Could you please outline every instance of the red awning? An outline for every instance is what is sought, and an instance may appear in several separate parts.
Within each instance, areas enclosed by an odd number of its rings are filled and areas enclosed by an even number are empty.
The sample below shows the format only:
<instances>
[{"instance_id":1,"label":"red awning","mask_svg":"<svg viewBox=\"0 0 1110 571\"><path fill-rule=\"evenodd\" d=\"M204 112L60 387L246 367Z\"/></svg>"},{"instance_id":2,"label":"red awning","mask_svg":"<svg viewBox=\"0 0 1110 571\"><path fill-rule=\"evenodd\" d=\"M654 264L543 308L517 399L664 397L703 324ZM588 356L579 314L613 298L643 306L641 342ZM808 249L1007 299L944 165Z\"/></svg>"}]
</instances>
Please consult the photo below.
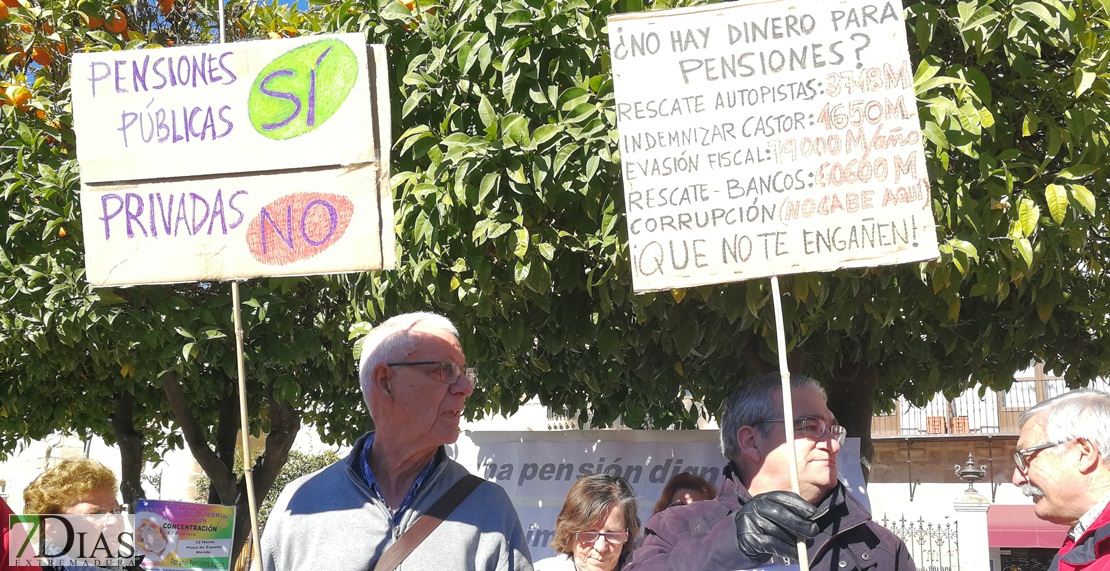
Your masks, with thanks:
<instances>
[{"instance_id":1,"label":"red awning","mask_svg":"<svg viewBox=\"0 0 1110 571\"><path fill-rule=\"evenodd\" d=\"M1066 537L1069 528L1039 519L1035 514L1033 505L992 505L987 512L989 546L993 548L1008 547L1047 548L1058 549Z\"/></svg>"}]
</instances>

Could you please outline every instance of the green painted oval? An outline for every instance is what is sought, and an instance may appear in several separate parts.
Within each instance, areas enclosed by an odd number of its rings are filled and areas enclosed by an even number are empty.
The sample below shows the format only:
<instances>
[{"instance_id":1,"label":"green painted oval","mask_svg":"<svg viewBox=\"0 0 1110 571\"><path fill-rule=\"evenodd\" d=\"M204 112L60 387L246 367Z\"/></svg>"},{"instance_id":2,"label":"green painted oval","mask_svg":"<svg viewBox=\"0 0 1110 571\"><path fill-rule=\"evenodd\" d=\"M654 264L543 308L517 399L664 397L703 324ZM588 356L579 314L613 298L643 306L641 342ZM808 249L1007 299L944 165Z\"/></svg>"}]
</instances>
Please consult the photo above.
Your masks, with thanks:
<instances>
[{"instance_id":1,"label":"green painted oval","mask_svg":"<svg viewBox=\"0 0 1110 571\"><path fill-rule=\"evenodd\" d=\"M262 135L275 140L286 140L311 131L319 127L337 112L355 84L359 67L355 54L345 43L336 39L328 39L298 47L276 58L258 74L251 89L248 101L248 113L254 129Z\"/></svg>"}]
</instances>

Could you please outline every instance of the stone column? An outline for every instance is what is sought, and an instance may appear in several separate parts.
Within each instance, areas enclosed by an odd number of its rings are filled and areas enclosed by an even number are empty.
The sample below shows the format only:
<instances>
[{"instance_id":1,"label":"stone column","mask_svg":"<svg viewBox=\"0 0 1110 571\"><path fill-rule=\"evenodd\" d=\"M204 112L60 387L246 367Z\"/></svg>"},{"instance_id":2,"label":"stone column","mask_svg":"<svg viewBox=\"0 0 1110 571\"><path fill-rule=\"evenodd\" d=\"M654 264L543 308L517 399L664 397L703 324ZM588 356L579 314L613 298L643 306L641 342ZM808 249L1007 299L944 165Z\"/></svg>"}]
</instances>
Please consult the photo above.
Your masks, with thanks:
<instances>
[{"instance_id":1,"label":"stone column","mask_svg":"<svg viewBox=\"0 0 1110 571\"><path fill-rule=\"evenodd\" d=\"M991 504L989 500L974 490L970 489L954 503L959 534L959 553L961 570L984 570L991 569L988 535L987 512Z\"/></svg>"}]
</instances>

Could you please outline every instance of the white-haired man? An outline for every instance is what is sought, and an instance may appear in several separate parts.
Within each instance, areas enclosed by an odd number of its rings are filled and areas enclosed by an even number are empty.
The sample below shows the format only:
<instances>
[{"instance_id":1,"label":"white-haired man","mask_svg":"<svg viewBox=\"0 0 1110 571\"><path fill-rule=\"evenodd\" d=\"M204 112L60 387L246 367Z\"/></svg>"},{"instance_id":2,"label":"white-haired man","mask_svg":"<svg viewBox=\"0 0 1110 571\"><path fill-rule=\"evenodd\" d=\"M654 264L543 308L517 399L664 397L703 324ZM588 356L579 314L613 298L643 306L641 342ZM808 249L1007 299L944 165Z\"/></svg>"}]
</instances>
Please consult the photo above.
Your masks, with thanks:
<instances>
[{"instance_id":1,"label":"white-haired man","mask_svg":"<svg viewBox=\"0 0 1110 571\"><path fill-rule=\"evenodd\" d=\"M1050 565L1050 571L1094 570L1110 570L1110 429L1110 395L1101 391L1082 389L1069 392L1047 400L1026 411L1019 419L1020 433L1014 458L1015 464L1013 480L1035 502L1035 513L1040 519L1071 527L1067 538Z\"/></svg>"},{"instance_id":2,"label":"white-haired man","mask_svg":"<svg viewBox=\"0 0 1110 571\"><path fill-rule=\"evenodd\" d=\"M796 561L798 538L806 539L810 568L815 571L912 571L916 569L902 540L872 520L870 514L838 481L836 456L846 433L826 405L826 393L814 379L792 374L791 383L794 418L784 421L779 373L760 375L741 384L728 399L720 431L722 453L728 461L724 474L726 478L716 499L679 506L659 512L646 523L644 544L634 552L628 571L660 571L757 569ZM790 493L789 454L796 456L801 494ZM795 431L794 450L788 450L785 438L787 428Z\"/></svg>"},{"instance_id":3,"label":"white-haired man","mask_svg":"<svg viewBox=\"0 0 1110 571\"><path fill-rule=\"evenodd\" d=\"M267 571L333 570L368 571L382 560L395 560L398 549L383 557L392 544L402 543L419 519L427 522L441 498L456 496L463 498L438 527L394 568L409 570L446 569L476 569L493 571L532 570L531 560L518 515L503 489L484 480L468 494L448 491L469 475L466 469L446 456L444 445L456 442L466 399L473 391L477 376L467 367L455 326L446 318L432 313L412 313L393 317L372 330L364 339L360 362L360 381L363 394L376 428L359 439L346 459L293 482L281 494L268 521L262 543L263 568Z\"/></svg>"}]
</instances>

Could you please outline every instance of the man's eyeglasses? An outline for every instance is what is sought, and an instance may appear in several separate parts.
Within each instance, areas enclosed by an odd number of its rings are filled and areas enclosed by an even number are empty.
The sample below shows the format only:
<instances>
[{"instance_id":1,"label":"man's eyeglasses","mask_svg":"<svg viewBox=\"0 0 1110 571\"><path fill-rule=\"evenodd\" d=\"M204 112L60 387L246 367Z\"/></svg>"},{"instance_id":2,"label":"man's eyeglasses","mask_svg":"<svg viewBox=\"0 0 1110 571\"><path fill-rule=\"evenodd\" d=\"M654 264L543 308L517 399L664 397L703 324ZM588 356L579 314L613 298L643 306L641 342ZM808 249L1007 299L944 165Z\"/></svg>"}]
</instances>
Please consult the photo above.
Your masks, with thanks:
<instances>
[{"instance_id":1,"label":"man's eyeglasses","mask_svg":"<svg viewBox=\"0 0 1110 571\"><path fill-rule=\"evenodd\" d=\"M438 366L439 372L439 380L444 383L450 385L457 383L460 379L465 377L473 386L477 386L477 374L475 368L463 368L451 361L416 361L414 362L389 362L385 364L390 367L401 366L415 366L434 365Z\"/></svg>"},{"instance_id":2,"label":"man's eyeglasses","mask_svg":"<svg viewBox=\"0 0 1110 571\"><path fill-rule=\"evenodd\" d=\"M1071 439L1056 441L1017 450L1013 456L1014 461L1017 468L1024 475L1028 470L1031 459L1037 452L1069 442Z\"/></svg>"},{"instance_id":3,"label":"man's eyeglasses","mask_svg":"<svg viewBox=\"0 0 1110 571\"><path fill-rule=\"evenodd\" d=\"M592 544L596 542L599 537L604 538L605 542L614 545L621 545L627 542L628 538L628 531L617 532L579 531L575 533L576 540L581 543L588 544Z\"/></svg>"},{"instance_id":4,"label":"man's eyeglasses","mask_svg":"<svg viewBox=\"0 0 1110 571\"><path fill-rule=\"evenodd\" d=\"M802 432L808 437L815 440L821 440L829 436L834 439L840 444L843 444L846 436L846 429L842 426L835 424L830 424L821 417L811 416L804 416L793 419L795 432ZM785 422L785 419L772 419L753 423L757 425L781 422Z\"/></svg>"}]
</instances>

